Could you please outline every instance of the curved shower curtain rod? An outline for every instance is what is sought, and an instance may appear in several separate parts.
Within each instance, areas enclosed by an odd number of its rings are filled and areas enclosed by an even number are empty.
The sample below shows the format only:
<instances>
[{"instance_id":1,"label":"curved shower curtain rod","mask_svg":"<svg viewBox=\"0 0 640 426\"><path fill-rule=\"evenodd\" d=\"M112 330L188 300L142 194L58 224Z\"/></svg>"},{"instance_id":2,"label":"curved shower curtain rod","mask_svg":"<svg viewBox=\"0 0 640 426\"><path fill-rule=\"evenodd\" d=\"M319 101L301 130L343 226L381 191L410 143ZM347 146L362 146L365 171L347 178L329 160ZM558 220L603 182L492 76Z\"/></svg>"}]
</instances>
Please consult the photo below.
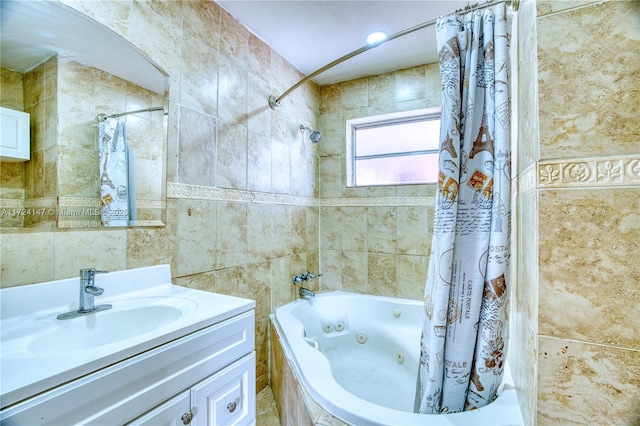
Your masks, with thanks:
<instances>
[{"instance_id":1,"label":"curved shower curtain rod","mask_svg":"<svg viewBox=\"0 0 640 426\"><path fill-rule=\"evenodd\" d=\"M432 26L437 22L437 18L393 34L382 40L374 43L368 44L349 53L339 58L317 70L302 79L278 96L271 95L269 98L269 104L272 109L279 107L282 100L300 86L316 76L329 69L351 58L391 40L395 39L418 30ZM473 5L469 4L464 8L453 13L465 13L495 5L501 3L505 3L511 8L517 12L520 0L500 0L496 1L491 0L482 4L477 4Z\"/></svg>"}]
</instances>

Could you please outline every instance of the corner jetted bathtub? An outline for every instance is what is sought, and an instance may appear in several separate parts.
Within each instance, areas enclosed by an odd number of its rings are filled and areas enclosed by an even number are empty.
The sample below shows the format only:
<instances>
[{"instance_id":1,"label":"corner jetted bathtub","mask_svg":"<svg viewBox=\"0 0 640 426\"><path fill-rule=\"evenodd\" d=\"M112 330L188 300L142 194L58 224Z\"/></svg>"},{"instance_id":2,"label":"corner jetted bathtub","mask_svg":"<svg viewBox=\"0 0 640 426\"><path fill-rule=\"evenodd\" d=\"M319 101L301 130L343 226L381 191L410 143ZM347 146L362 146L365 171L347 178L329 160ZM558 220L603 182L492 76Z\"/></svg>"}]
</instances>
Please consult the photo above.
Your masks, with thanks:
<instances>
[{"instance_id":1,"label":"corner jetted bathtub","mask_svg":"<svg viewBox=\"0 0 640 426\"><path fill-rule=\"evenodd\" d=\"M298 300L276 309L272 318L285 354L295 370L295 374L311 397L327 412L349 424L364 425L519 425L523 423L508 365L499 395L495 401L485 407L468 412L437 415L418 414L413 412L418 370L423 307L420 301L364 295L342 292L320 293L314 298Z\"/></svg>"}]
</instances>

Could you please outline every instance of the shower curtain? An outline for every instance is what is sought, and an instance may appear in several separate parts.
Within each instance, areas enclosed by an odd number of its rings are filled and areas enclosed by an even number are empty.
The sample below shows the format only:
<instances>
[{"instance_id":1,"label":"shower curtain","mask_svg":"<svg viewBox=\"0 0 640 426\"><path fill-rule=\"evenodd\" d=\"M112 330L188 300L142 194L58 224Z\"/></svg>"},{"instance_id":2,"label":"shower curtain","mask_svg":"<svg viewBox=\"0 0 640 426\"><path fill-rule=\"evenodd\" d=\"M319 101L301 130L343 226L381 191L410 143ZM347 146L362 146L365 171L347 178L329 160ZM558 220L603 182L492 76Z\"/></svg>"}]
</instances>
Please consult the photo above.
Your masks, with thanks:
<instances>
[{"instance_id":1,"label":"shower curtain","mask_svg":"<svg viewBox=\"0 0 640 426\"><path fill-rule=\"evenodd\" d=\"M103 226L128 226L130 219L130 195L131 187L130 182L133 169L130 164L134 159L126 140L125 122L114 118L107 118L99 123L99 152L100 174L100 192L102 204L101 217Z\"/></svg>"},{"instance_id":2,"label":"shower curtain","mask_svg":"<svg viewBox=\"0 0 640 426\"><path fill-rule=\"evenodd\" d=\"M437 38L443 91L440 139L439 177L432 247L424 298L425 316L422 333L419 384L416 407L422 413L453 413L478 408L491 402L495 397L504 372L508 309L507 289L509 281L510 241L510 104L508 77L508 39L505 6L501 5L460 16L456 14L439 18L437 22Z\"/></svg>"}]
</instances>

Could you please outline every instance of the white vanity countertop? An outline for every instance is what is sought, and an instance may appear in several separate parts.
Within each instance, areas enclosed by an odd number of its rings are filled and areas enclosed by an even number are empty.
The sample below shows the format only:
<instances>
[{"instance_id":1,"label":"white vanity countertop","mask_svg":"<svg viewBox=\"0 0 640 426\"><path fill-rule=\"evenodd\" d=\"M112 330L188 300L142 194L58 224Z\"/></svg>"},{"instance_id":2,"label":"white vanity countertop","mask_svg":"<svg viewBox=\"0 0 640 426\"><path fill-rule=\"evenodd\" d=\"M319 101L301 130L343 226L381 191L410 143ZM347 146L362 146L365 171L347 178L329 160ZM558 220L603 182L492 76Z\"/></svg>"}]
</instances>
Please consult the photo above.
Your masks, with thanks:
<instances>
[{"instance_id":1,"label":"white vanity countertop","mask_svg":"<svg viewBox=\"0 0 640 426\"><path fill-rule=\"evenodd\" d=\"M112 304L112 309L93 313L69 320L57 320L58 314L78 309L79 278L68 279L30 285L0 289L0 387L2 408L114 363L253 309L256 301L172 285L169 265L161 265L96 275L95 285L104 289L104 295L95 297L95 305ZM65 341L66 331L72 328L89 338L81 342ZM134 324L122 324L122 318ZM116 324L115 330L109 330L110 324ZM136 332L136 326L144 332Z\"/></svg>"}]
</instances>

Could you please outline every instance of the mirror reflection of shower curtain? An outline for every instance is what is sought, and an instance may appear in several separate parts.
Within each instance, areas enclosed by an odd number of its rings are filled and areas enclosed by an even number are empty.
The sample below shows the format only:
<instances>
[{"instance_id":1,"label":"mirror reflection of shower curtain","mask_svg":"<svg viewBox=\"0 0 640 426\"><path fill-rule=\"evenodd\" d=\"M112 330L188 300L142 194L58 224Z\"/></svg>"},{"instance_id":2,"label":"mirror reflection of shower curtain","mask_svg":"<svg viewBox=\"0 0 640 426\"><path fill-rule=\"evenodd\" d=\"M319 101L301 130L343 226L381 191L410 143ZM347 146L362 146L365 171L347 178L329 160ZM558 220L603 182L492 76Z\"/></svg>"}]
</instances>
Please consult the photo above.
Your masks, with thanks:
<instances>
[{"instance_id":1,"label":"mirror reflection of shower curtain","mask_svg":"<svg viewBox=\"0 0 640 426\"><path fill-rule=\"evenodd\" d=\"M126 141L126 134L125 123L115 118L108 118L99 123L100 190L102 206L101 215L103 227L128 226L135 217L135 162L134 157Z\"/></svg>"}]
</instances>

